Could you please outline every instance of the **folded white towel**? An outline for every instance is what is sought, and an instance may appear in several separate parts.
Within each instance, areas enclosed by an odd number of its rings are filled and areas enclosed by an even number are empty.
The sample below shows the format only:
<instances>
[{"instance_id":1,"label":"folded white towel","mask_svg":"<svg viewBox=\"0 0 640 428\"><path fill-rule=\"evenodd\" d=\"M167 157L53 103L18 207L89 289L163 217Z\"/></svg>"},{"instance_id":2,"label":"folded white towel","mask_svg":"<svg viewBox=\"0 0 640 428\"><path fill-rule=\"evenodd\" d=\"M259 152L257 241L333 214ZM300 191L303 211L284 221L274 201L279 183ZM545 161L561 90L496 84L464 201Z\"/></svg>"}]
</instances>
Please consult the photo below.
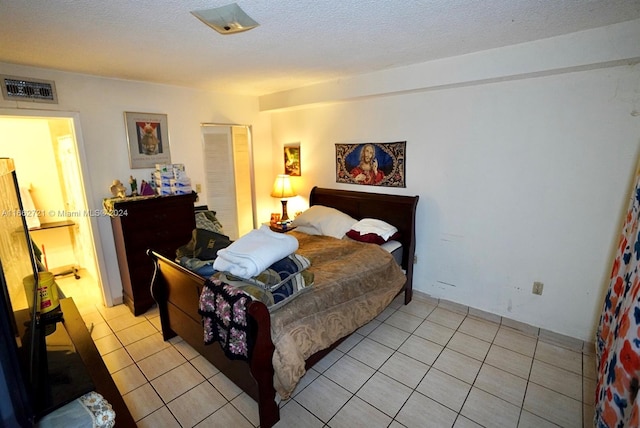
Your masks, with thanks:
<instances>
[{"instance_id":1,"label":"folded white towel","mask_svg":"<svg viewBox=\"0 0 640 428\"><path fill-rule=\"evenodd\" d=\"M241 237L226 248L219 250L213 266L216 270L229 273L240 278L250 278L259 274L275 262L295 252L298 248L298 240L289 234L272 232L268 226L264 225L260 228L253 230Z\"/></svg>"}]
</instances>

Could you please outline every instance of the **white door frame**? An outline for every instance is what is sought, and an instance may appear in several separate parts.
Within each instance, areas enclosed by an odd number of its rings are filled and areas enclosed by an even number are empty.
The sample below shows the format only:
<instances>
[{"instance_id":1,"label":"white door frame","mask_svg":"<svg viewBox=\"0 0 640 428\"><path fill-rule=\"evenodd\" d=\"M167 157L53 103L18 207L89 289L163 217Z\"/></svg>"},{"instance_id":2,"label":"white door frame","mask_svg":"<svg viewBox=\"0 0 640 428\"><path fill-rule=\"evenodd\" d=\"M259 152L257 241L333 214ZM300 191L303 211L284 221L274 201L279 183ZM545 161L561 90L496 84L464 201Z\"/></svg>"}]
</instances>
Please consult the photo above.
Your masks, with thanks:
<instances>
[{"instance_id":1,"label":"white door frame","mask_svg":"<svg viewBox=\"0 0 640 428\"><path fill-rule=\"evenodd\" d=\"M88 209L89 205L86 201L94 201L90 177L88 172L85 151L80 122L80 116L78 112L61 111L51 110L41 110L18 108L14 109L10 108L0 108L0 117L8 118L11 117L22 118L26 117L31 118L40 118L44 119L53 118L57 119L62 118L71 119L73 124L74 139L76 143L76 150L79 162L80 175L82 179L84 198L82 202L84 205L83 209ZM90 216L89 221L90 230L93 242L93 252L94 250L98 278L96 278L101 289L105 305L109 307L113 306L113 299L110 288L104 285L103 278L105 277L106 267L96 216Z\"/></svg>"}]
</instances>

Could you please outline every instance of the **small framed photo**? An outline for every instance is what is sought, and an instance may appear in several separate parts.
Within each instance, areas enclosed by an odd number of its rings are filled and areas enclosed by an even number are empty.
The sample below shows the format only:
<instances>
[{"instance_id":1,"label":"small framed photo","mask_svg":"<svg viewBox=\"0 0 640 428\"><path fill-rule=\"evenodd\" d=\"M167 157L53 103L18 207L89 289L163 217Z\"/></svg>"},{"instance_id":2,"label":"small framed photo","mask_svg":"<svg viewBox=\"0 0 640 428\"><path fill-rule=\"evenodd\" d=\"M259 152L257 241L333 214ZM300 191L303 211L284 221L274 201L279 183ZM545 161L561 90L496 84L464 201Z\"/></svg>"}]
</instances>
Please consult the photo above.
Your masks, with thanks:
<instances>
[{"instance_id":1,"label":"small framed photo","mask_svg":"<svg viewBox=\"0 0 640 428\"><path fill-rule=\"evenodd\" d=\"M154 168L156 164L170 164L171 162L169 143L167 118L167 114L162 114L131 112L124 112L129 152L130 166L132 169L143 168Z\"/></svg>"},{"instance_id":2,"label":"small framed photo","mask_svg":"<svg viewBox=\"0 0 640 428\"><path fill-rule=\"evenodd\" d=\"M301 176L300 148L300 142L296 143L289 143L284 145L284 174L292 176Z\"/></svg>"}]
</instances>

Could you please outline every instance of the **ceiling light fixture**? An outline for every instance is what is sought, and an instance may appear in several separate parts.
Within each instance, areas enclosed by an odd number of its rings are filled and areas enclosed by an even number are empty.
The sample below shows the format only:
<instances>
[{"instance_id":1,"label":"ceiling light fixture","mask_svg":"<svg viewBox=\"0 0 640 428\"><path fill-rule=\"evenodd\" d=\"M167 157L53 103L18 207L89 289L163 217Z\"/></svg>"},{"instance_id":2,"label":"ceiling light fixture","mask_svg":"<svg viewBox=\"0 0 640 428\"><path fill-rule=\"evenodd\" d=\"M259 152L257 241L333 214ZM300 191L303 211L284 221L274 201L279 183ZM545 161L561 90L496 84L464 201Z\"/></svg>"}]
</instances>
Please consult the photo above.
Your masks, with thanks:
<instances>
[{"instance_id":1,"label":"ceiling light fixture","mask_svg":"<svg viewBox=\"0 0 640 428\"><path fill-rule=\"evenodd\" d=\"M222 34L232 34L249 30L260 25L246 14L235 2L228 5L212 9L191 11L192 14L204 23L218 32Z\"/></svg>"}]
</instances>

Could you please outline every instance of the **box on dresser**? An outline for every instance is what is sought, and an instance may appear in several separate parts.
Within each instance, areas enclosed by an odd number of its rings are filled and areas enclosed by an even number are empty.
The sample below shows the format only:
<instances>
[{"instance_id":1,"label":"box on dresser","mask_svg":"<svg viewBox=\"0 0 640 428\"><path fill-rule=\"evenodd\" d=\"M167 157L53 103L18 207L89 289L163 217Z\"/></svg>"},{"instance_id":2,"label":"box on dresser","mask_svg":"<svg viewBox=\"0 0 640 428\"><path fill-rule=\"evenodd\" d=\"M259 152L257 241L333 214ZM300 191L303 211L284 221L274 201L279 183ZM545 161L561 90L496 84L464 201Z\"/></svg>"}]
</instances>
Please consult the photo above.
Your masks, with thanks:
<instances>
[{"instance_id":1,"label":"box on dresser","mask_svg":"<svg viewBox=\"0 0 640 428\"><path fill-rule=\"evenodd\" d=\"M124 302L136 316L144 313L155 303L150 291L150 286L154 271L154 264L151 258L147 256L146 251L151 248L171 259L175 258L175 250L189 241L195 225L194 208L196 193L182 195L160 196L141 198L126 198L113 203L112 225L123 291Z\"/></svg>"}]
</instances>

